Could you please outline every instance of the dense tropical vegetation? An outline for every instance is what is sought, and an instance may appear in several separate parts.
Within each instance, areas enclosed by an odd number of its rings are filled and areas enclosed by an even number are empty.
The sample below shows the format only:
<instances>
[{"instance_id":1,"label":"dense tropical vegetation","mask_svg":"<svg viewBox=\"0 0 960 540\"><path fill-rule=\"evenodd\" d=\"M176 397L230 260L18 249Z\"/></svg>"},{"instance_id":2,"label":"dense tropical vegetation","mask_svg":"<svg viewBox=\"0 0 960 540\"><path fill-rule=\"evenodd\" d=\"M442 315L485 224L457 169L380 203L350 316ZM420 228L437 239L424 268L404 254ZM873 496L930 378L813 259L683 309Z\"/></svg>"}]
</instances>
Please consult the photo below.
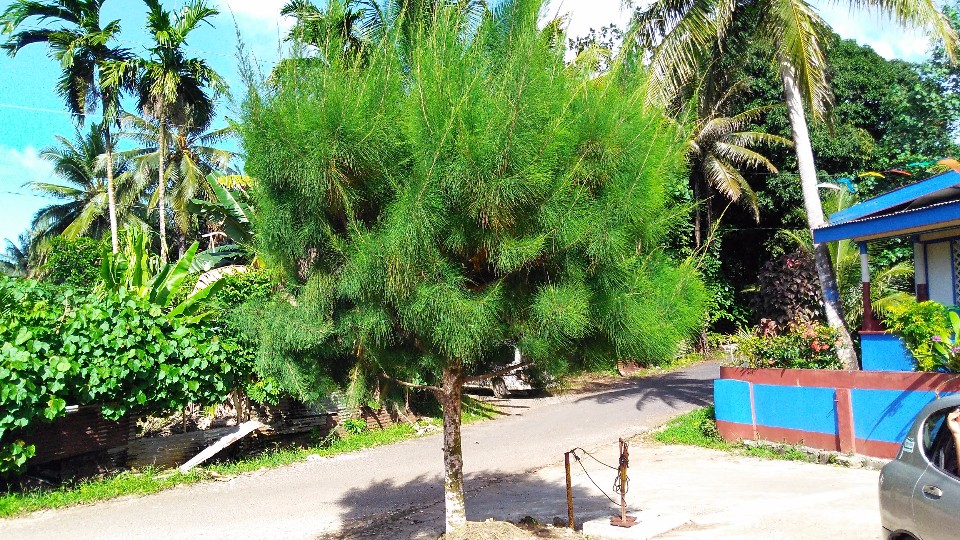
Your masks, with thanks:
<instances>
[{"instance_id":1,"label":"dense tropical vegetation","mask_svg":"<svg viewBox=\"0 0 960 540\"><path fill-rule=\"evenodd\" d=\"M104 0L15 0L0 16L3 47L9 54L44 45L64 72L56 89L78 123L74 136L52 135L42 157L54 166L51 178L27 186L53 199L0 257L0 369L0 405L17 413L0 420L0 472L21 470L31 452L17 433L62 414L65 404L107 403L105 415L153 412L221 401L272 400L281 392L318 402L339 388L355 401L377 405L415 392L433 394L445 410L448 523L454 529L463 519L458 413L462 383L495 368L505 349L519 348L524 359L554 373L608 366L621 359L660 363L691 344L708 345L708 332L740 333L743 349L758 367L852 367L847 329L859 325L859 261L849 242L815 247L808 232L827 213L938 171L930 162L958 154L959 71L950 63L960 16L953 6L897 4L901 23L930 27L942 38L922 65L892 60L834 34L803 0L655 4L639 11L631 29L610 26L567 41L560 21L536 21L540 4L534 0L479 2L349 0L324 3L290 0L281 12L293 20L284 58L263 78L247 65L240 120L225 121L227 82L185 44L194 32L212 32L217 11L201 0L172 11L159 0L144 0L149 39L141 55L119 45L120 21L100 22ZM907 333L936 332L951 340L949 315L904 300L912 286L911 246L893 240L871 244L875 308ZM927 369L951 368L956 362L953 344L914 344ZM124 323L103 330L106 318Z\"/></svg>"}]
</instances>

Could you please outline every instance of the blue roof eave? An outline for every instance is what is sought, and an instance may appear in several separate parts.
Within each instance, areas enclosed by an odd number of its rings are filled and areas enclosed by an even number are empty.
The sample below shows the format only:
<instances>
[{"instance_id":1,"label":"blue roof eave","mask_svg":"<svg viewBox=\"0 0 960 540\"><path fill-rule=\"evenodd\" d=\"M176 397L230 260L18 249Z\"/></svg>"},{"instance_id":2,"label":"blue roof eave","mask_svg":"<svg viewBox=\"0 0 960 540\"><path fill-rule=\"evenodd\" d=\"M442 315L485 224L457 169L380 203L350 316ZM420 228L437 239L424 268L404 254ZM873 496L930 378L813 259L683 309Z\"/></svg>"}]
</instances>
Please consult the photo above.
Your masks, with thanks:
<instances>
[{"instance_id":1,"label":"blue roof eave","mask_svg":"<svg viewBox=\"0 0 960 540\"><path fill-rule=\"evenodd\" d=\"M908 185L841 210L830 215L830 224L837 224L859 219L906 204L920 197L960 184L960 174L951 170L923 181Z\"/></svg>"},{"instance_id":2,"label":"blue roof eave","mask_svg":"<svg viewBox=\"0 0 960 540\"><path fill-rule=\"evenodd\" d=\"M960 201L952 201L918 209L857 220L826 225L813 231L814 243L822 243L849 239L864 240L893 237L960 226Z\"/></svg>"}]
</instances>

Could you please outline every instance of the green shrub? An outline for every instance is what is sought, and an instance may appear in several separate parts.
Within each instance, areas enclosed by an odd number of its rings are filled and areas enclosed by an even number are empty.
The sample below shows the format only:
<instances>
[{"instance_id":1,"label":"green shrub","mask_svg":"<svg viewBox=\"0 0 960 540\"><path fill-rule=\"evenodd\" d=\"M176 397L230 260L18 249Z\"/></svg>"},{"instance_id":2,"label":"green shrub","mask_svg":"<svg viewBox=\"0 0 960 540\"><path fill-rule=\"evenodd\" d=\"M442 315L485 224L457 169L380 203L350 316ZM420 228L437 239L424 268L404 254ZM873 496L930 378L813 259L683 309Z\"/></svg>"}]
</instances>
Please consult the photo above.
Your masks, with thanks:
<instances>
[{"instance_id":1,"label":"green shrub","mask_svg":"<svg viewBox=\"0 0 960 540\"><path fill-rule=\"evenodd\" d=\"M66 405L100 404L105 418L116 419L131 411L156 412L181 408L190 402L208 406L221 402L233 387L237 373L238 343L217 336L214 324L199 318L165 314L162 308L124 289L98 294L83 294L70 287L53 288L30 280L0 278L0 408L4 413L0 418L0 474L18 471L35 450L21 442L20 435L40 422L53 420L63 415Z\"/></svg>"},{"instance_id":2,"label":"green shrub","mask_svg":"<svg viewBox=\"0 0 960 540\"><path fill-rule=\"evenodd\" d=\"M748 336L742 336L737 339L737 345L745 366L752 368L832 369L842 369L843 364L837 353L838 333L833 328L815 323L792 323L783 329L769 320L763 330Z\"/></svg>"},{"instance_id":3,"label":"green shrub","mask_svg":"<svg viewBox=\"0 0 960 540\"><path fill-rule=\"evenodd\" d=\"M266 302L271 299L276 289L276 285L269 272L264 269L251 269L244 272L229 274L221 278L222 286L212 297L210 304L224 311L228 311L238 307L247 302Z\"/></svg>"},{"instance_id":4,"label":"green shrub","mask_svg":"<svg viewBox=\"0 0 960 540\"><path fill-rule=\"evenodd\" d=\"M361 418L349 418L342 421L341 425L346 432L356 435L366 432L368 429L367 423Z\"/></svg>"},{"instance_id":5,"label":"green shrub","mask_svg":"<svg viewBox=\"0 0 960 540\"><path fill-rule=\"evenodd\" d=\"M883 321L891 331L898 333L917 362L918 371L947 371L956 372L960 371L960 352L955 341L960 330L960 319L946 307L934 301L917 302L912 300L892 306Z\"/></svg>"},{"instance_id":6,"label":"green shrub","mask_svg":"<svg viewBox=\"0 0 960 540\"><path fill-rule=\"evenodd\" d=\"M46 280L58 285L65 284L88 290L95 284L100 281L99 275L103 252L105 247L103 242L86 237L82 237L72 240L57 236L51 240L45 270Z\"/></svg>"}]
</instances>

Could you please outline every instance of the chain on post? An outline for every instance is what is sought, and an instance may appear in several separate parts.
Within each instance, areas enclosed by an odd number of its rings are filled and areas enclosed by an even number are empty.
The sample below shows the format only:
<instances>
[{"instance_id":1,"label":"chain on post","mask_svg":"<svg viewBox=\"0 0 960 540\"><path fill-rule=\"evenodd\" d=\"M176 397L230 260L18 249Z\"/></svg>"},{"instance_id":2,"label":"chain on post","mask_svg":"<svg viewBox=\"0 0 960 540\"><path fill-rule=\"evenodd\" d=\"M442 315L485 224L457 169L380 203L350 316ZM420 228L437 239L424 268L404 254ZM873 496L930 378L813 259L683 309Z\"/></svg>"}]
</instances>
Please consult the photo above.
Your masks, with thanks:
<instances>
[{"instance_id":1,"label":"chain on post","mask_svg":"<svg viewBox=\"0 0 960 540\"><path fill-rule=\"evenodd\" d=\"M610 523L614 526L628 528L636 525L637 517L626 515L626 502L625 498L629 485L629 479L627 475L627 470L629 466L629 444L621 438L619 441L619 446L620 454L618 466L618 473L614 485L614 491L620 494L620 516L611 517Z\"/></svg>"},{"instance_id":2,"label":"chain on post","mask_svg":"<svg viewBox=\"0 0 960 540\"><path fill-rule=\"evenodd\" d=\"M627 472L629 465L629 450L628 443L621 438L619 442L620 456L616 467L605 463L581 447L574 448L565 454L565 462L567 473L568 507L570 522L573 523L572 488L569 473L569 455L574 458L592 484L615 506L619 506L621 515L611 517L611 525L627 528L637 524L637 517L626 515L626 504L625 497L629 487L629 479ZM621 495L619 503L612 498L596 483L583 464L581 456L577 454L578 451L594 460L599 464L617 471L613 486L613 491Z\"/></svg>"}]
</instances>

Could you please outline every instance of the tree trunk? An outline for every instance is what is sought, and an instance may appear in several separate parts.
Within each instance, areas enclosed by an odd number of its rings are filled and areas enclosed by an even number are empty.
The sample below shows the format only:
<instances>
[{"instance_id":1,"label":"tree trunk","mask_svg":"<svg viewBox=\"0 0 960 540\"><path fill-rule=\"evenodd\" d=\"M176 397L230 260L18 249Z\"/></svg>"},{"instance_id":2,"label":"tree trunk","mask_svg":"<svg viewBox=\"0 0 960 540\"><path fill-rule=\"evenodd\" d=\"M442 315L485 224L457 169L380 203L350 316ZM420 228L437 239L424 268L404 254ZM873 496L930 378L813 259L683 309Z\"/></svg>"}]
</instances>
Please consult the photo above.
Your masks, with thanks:
<instances>
[{"instance_id":1,"label":"tree trunk","mask_svg":"<svg viewBox=\"0 0 960 540\"><path fill-rule=\"evenodd\" d=\"M446 523L446 532L450 533L466 524L463 484L463 466L461 436L461 418L463 377L462 366L454 365L444 368L442 386L438 395L443 409L444 459L445 472L444 484Z\"/></svg>"},{"instance_id":2,"label":"tree trunk","mask_svg":"<svg viewBox=\"0 0 960 540\"><path fill-rule=\"evenodd\" d=\"M702 214L702 204L703 204L699 178L694 174L692 178L693 196L695 205L694 210L694 239L694 249L698 251L702 244L702 238L701 234L702 228L701 218Z\"/></svg>"},{"instance_id":3,"label":"tree trunk","mask_svg":"<svg viewBox=\"0 0 960 540\"><path fill-rule=\"evenodd\" d=\"M166 233L165 206L165 176L164 165L166 148L165 131L165 115L161 113L159 120L159 145L158 149L159 155L158 192L159 230L161 247L160 254L161 264L166 264L168 261L168 251Z\"/></svg>"},{"instance_id":4,"label":"tree trunk","mask_svg":"<svg viewBox=\"0 0 960 540\"><path fill-rule=\"evenodd\" d=\"M784 87L785 99L791 124L808 224L812 231L825 223L819 192L812 149L803 108L803 102L793 66L787 61L781 59L780 69ZM828 324L839 332L841 340L839 354L844 363L845 369L860 369L850 333L845 321L834 271L827 244L814 244L814 256Z\"/></svg>"},{"instance_id":5,"label":"tree trunk","mask_svg":"<svg viewBox=\"0 0 960 540\"><path fill-rule=\"evenodd\" d=\"M108 200L108 210L111 234L111 238L112 252L116 254L119 250L118 229L118 225L112 156L112 144L110 126L111 120L105 116L104 121L105 153L106 157L107 190ZM103 110L107 110L106 105Z\"/></svg>"}]
</instances>

